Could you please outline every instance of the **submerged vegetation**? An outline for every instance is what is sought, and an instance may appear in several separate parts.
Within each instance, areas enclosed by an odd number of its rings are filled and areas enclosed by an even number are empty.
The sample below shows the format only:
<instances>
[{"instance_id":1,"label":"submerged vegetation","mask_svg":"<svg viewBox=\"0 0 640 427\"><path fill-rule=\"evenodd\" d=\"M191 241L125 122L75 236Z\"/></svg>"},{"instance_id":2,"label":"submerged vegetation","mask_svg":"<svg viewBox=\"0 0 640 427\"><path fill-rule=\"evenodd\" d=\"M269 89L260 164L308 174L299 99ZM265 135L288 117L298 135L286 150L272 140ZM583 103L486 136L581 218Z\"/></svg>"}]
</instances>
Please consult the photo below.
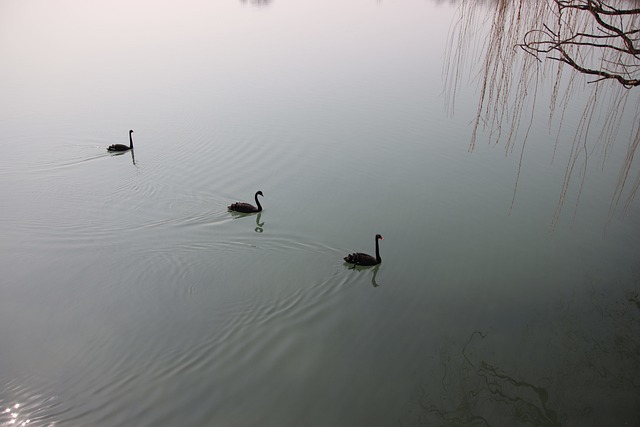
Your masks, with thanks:
<instances>
[{"instance_id":1,"label":"submerged vegetation","mask_svg":"<svg viewBox=\"0 0 640 427\"><path fill-rule=\"evenodd\" d=\"M497 0L493 2L461 2L458 17L450 33L445 69L447 101L451 113L454 109L456 96L465 77L461 73L468 65L479 64L470 77L479 78L479 100L470 143L470 150L474 149L480 131L488 132L490 141L496 144L503 143L507 154L519 150L519 165L512 203L513 208L528 135L534 122L534 107L544 96L549 105L549 126L557 125L555 143L558 148L566 110L570 105L581 104L582 114L576 127L552 226L557 224L570 189L574 189L577 209L587 170L591 167L603 167L617 138L628 138L629 142L625 158L621 166L616 186L612 191L610 218L620 206L622 216L627 215L640 185L640 170L636 156L640 138L640 2L613 0L573 0L519 1ZM543 82L552 82L551 95L545 94ZM488 25L488 37L478 37ZM589 161L594 154L600 155L598 161ZM600 111L607 112L603 118L598 115Z\"/></svg>"}]
</instances>

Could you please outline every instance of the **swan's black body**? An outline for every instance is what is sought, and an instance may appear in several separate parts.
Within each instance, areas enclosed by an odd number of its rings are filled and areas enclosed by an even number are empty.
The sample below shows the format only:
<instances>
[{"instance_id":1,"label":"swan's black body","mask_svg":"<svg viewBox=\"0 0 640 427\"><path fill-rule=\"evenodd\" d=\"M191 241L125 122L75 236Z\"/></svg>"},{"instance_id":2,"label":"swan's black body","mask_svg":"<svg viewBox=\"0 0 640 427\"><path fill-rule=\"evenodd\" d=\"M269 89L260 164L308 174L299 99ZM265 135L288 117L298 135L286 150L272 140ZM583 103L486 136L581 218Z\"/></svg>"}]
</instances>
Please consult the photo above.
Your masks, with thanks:
<instances>
[{"instance_id":1,"label":"swan's black body","mask_svg":"<svg viewBox=\"0 0 640 427\"><path fill-rule=\"evenodd\" d=\"M262 190L255 193L255 200L257 207L254 206L248 203L240 202L233 203L232 205L228 206L228 210L232 211L244 213L253 213L262 211L262 207L258 199L258 195L263 196Z\"/></svg>"},{"instance_id":2,"label":"swan's black body","mask_svg":"<svg viewBox=\"0 0 640 427\"><path fill-rule=\"evenodd\" d=\"M114 144L108 147L106 151L119 152L130 150L133 149L133 143L132 136L133 130L129 130L130 145L128 146L121 144Z\"/></svg>"},{"instance_id":3,"label":"swan's black body","mask_svg":"<svg viewBox=\"0 0 640 427\"><path fill-rule=\"evenodd\" d=\"M379 240L385 240L380 234L375 235L376 249L376 256L374 257L368 254L362 253L353 253L348 255L344 257L344 261L351 264L362 266L371 266L376 265L381 263L381 259L379 251Z\"/></svg>"}]
</instances>

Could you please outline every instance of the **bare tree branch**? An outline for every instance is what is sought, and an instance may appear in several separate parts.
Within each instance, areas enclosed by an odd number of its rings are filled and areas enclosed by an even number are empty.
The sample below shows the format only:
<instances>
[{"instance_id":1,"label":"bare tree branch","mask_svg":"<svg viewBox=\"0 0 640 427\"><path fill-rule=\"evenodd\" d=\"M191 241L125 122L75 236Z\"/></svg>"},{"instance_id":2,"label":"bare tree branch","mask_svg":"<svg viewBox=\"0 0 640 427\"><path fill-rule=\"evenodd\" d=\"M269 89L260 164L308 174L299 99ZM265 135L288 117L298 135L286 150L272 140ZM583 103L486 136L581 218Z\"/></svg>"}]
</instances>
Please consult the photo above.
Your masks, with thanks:
<instances>
[{"instance_id":1,"label":"bare tree branch","mask_svg":"<svg viewBox=\"0 0 640 427\"><path fill-rule=\"evenodd\" d=\"M556 54L547 58L565 63L581 73L598 77L594 82L610 79L617 81L626 88L640 86L640 49L636 35L640 32L636 25L640 15L640 8L626 9L617 8L600 0L552 0L556 7L557 29L552 29L546 22L541 29L534 29L527 32L522 43L517 45L527 52L535 56L542 54ZM575 25L565 25L569 22L581 22L589 31L578 31ZM608 64L611 68L607 70L603 68L603 64ZM587 17L593 18L590 22Z\"/></svg>"},{"instance_id":2,"label":"bare tree branch","mask_svg":"<svg viewBox=\"0 0 640 427\"><path fill-rule=\"evenodd\" d=\"M471 62L475 73L469 73L478 84L478 105L473 125L469 150L473 150L481 133L485 133L490 143L504 145L507 156L519 148L520 155L512 203L513 207L523 162L523 155L534 115L545 110L535 107L545 79L553 81L549 99L548 117L550 130L555 127L555 145L551 161L566 157L566 169L555 214L551 223L553 229L560 219L565 201L573 199L577 208L585 181L586 170L598 164L588 160L597 150L602 156L602 168L620 134L628 132L627 123L634 123L625 159L610 206L610 219L621 204L623 216L629 213L635 195L640 192L640 172L637 151L640 147L640 92L634 89L640 86L640 0L494 0L488 16L485 2L467 1L461 3L459 19L450 34L445 72L448 102L452 114L456 95L460 88L463 72ZM584 103L583 112L575 123L564 123L565 114L575 102ZM567 138L561 128L574 128L573 140ZM487 37L476 37L488 23ZM568 143L571 151L559 147ZM529 55L519 55L520 48ZM584 93L588 83L590 95ZM547 99L546 94L539 99Z\"/></svg>"}]
</instances>

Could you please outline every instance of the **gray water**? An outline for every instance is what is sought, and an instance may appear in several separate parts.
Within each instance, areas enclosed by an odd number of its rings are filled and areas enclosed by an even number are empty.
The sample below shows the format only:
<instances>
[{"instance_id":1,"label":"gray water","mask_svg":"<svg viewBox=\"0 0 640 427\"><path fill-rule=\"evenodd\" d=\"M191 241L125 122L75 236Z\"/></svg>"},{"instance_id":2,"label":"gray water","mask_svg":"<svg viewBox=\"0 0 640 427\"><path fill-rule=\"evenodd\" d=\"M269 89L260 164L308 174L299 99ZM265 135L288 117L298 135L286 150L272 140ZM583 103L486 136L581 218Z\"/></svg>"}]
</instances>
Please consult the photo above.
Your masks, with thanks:
<instances>
[{"instance_id":1,"label":"gray water","mask_svg":"<svg viewBox=\"0 0 640 427\"><path fill-rule=\"evenodd\" d=\"M568 146L553 154L555 138L543 116L531 132L512 210L519 155L508 156L481 134L475 151L468 151L477 91L463 87L454 116L447 115L442 71L447 37L457 6L429 1L384 2L294 1L92 2L0 1L0 201L0 425L67 426L147 426L638 425L640 418L639 202L624 219L608 213L628 134L624 128L605 167L587 173L577 209L571 200L553 231L550 226L560 192ZM380 267L351 270L341 258L353 251L374 252L374 234L382 233ZM255 191L262 190L264 211L256 215L232 215L225 207L235 201L252 202ZM128 143L128 129L134 129L134 152L107 154L109 144ZM566 113L570 125L579 109Z\"/></svg>"}]
</instances>

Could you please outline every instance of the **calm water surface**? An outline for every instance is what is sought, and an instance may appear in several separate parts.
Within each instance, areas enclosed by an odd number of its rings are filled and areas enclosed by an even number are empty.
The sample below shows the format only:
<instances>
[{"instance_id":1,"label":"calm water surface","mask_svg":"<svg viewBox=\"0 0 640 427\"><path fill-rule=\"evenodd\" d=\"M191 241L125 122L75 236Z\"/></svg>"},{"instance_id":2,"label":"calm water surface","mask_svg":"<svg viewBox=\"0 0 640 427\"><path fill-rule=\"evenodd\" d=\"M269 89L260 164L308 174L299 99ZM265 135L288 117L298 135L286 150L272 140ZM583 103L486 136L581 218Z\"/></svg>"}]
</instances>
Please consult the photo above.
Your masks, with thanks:
<instances>
[{"instance_id":1,"label":"calm water surface","mask_svg":"<svg viewBox=\"0 0 640 427\"><path fill-rule=\"evenodd\" d=\"M532 130L513 210L509 212L519 162L481 136L476 150L469 154L470 123L478 101L473 88L463 88L454 117L446 115L442 75L446 38L457 7L443 2L307 1L92 2L0 1L0 145L0 200L0 425L157 426L634 425L640 421L639 203L624 220L607 220L612 189L624 151L614 151L607 166L587 175L575 219L572 201L553 233L550 228L570 147L560 149L551 163L555 138L543 117ZM381 267L351 270L341 260L350 251L374 252L374 234L383 234ZM232 201L251 201L256 190L263 190L264 211L257 215L231 215L226 208ZM128 129L134 129L135 151L112 156L105 148L112 143L127 143ZM624 148L626 132L614 146Z\"/></svg>"}]
</instances>

